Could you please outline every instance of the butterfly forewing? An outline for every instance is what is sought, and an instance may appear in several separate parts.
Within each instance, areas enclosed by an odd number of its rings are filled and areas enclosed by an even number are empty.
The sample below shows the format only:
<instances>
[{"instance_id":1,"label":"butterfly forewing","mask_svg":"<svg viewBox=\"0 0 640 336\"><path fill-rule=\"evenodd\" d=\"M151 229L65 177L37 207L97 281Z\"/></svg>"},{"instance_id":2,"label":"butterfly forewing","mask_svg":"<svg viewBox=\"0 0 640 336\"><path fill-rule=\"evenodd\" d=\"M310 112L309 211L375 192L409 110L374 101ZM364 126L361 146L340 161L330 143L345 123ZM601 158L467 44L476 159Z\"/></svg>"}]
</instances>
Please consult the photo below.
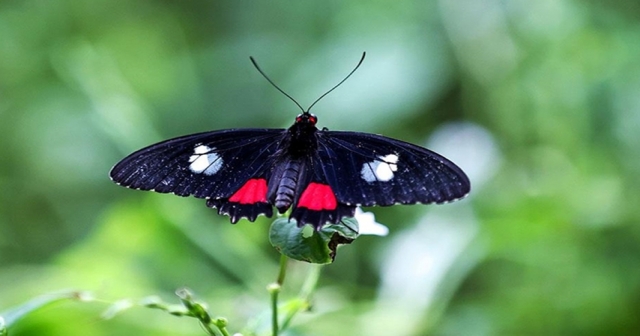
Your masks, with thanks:
<instances>
[{"instance_id":1,"label":"butterfly forewing","mask_svg":"<svg viewBox=\"0 0 640 336\"><path fill-rule=\"evenodd\" d=\"M111 171L110 175L113 180L123 186L143 190L152 190L164 193L173 193L183 196L191 195L201 198L228 198L251 178L267 178L284 130L272 129L243 129L241 130L227 130L194 134L164 141L150 146L133 153L118 163Z\"/></svg>"},{"instance_id":2,"label":"butterfly forewing","mask_svg":"<svg viewBox=\"0 0 640 336\"><path fill-rule=\"evenodd\" d=\"M332 131L318 131L318 150L315 155L314 166L314 173L319 176L324 176L327 182L333 189L338 202L349 205L363 205L361 206L425 203L442 203L464 197L470 191L470 183L463 171L449 160L429 150L406 142L372 134Z\"/></svg>"}]
</instances>

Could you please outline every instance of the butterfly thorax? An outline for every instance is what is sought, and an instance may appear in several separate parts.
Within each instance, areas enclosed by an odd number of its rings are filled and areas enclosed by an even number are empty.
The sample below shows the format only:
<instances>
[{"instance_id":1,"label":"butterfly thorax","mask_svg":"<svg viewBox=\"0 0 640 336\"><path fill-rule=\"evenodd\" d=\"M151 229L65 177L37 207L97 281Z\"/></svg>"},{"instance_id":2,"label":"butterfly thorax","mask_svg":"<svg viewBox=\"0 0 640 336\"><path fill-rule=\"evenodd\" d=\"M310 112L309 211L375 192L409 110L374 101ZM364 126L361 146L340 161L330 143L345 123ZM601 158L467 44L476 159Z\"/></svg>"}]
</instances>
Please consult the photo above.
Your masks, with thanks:
<instances>
[{"instance_id":1,"label":"butterfly thorax","mask_svg":"<svg viewBox=\"0 0 640 336\"><path fill-rule=\"evenodd\" d=\"M317 117L307 112L306 112L297 116L293 125L287 130L288 134L288 140L286 143L288 153L295 159L306 157L311 153L315 152L317 148L317 139L315 135L317 129L315 125L317 121Z\"/></svg>"}]
</instances>

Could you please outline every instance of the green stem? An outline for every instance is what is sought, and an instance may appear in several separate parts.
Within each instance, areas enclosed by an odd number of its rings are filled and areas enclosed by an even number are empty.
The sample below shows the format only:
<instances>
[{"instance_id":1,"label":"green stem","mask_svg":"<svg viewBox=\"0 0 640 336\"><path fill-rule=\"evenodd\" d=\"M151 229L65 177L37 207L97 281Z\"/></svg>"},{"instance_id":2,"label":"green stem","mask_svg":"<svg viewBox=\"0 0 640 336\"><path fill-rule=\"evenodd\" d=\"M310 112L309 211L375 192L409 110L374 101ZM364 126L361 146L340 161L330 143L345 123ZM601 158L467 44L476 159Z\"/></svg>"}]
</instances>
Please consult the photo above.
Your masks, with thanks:
<instances>
[{"instance_id":1,"label":"green stem","mask_svg":"<svg viewBox=\"0 0 640 336\"><path fill-rule=\"evenodd\" d=\"M280 267L277 282L280 286L282 286L284 282L286 274L286 268L288 259L285 255L281 255L280 260Z\"/></svg>"},{"instance_id":2,"label":"green stem","mask_svg":"<svg viewBox=\"0 0 640 336\"><path fill-rule=\"evenodd\" d=\"M200 323L204 330L206 331L208 335L214 336L218 336L219 334L216 330L212 329L210 325L202 322L201 320L201 323Z\"/></svg>"},{"instance_id":3,"label":"green stem","mask_svg":"<svg viewBox=\"0 0 640 336\"><path fill-rule=\"evenodd\" d=\"M273 336L277 336L279 328L278 327L278 304L277 304L279 289L271 291L272 311L272 334Z\"/></svg>"},{"instance_id":4,"label":"green stem","mask_svg":"<svg viewBox=\"0 0 640 336\"><path fill-rule=\"evenodd\" d=\"M212 322L218 329L222 335L223 336L230 336L230 334L227 329L227 325L228 321L224 318L219 317L213 320L212 321Z\"/></svg>"},{"instance_id":5,"label":"green stem","mask_svg":"<svg viewBox=\"0 0 640 336\"><path fill-rule=\"evenodd\" d=\"M286 329L292 320L295 315L300 312L308 309L310 305L310 298L316 287L322 270L322 265L312 265L311 269L305 281L299 294L299 300L302 304L296 309L289 310L287 315L283 320L282 326L282 330Z\"/></svg>"},{"instance_id":6,"label":"green stem","mask_svg":"<svg viewBox=\"0 0 640 336\"><path fill-rule=\"evenodd\" d=\"M279 332L278 321L278 296L285 279L286 273L286 268L288 259L285 255L281 255L280 260L280 267L278 275L276 282L268 286L268 290L271 294L272 322L272 335L277 336Z\"/></svg>"},{"instance_id":7,"label":"green stem","mask_svg":"<svg viewBox=\"0 0 640 336\"><path fill-rule=\"evenodd\" d=\"M224 336L230 336L230 334L226 328L220 328L220 330L223 335Z\"/></svg>"},{"instance_id":8,"label":"green stem","mask_svg":"<svg viewBox=\"0 0 640 336\"><path fill-rule=\"evenodd\" d=\"M299 295L303 300L308 301L310 300L310 297L317 285L323 266L321 265L312 265L309 273L306 278Z\"/></svg>"}]
</instances>

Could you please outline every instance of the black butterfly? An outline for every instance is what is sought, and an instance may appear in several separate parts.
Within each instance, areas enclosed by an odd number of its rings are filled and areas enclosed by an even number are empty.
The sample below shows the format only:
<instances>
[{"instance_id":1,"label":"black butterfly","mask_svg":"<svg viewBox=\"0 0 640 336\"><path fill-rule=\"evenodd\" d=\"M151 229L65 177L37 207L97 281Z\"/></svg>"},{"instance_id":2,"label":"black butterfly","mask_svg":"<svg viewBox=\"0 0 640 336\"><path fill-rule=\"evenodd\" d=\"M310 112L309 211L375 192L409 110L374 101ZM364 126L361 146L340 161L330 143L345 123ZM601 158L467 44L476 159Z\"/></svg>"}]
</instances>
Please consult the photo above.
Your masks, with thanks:
<instances>
[{"instance_id":1,"label":"black butterfly","mask_svg":"<svg viewBox=\"0 0 640 336\"><path fill-rule=\"evenodd\" d=\"M339 223L343 217L352 217L357 206L387 206L395 204L442 203L461 198L470 191L470 183L464 172L449 160L427 149L405 142L378 135L355 132L320 130L316 127L317 117L308 112L315 102L306 111L288 95L303 111L289 129L232 129L192 134L164 141L134 152L115 165L110 172L112 180L125 187L207 199L207 207L217 208L219 214L229 215L233 224L243 217L253 221L261 214L272 217L274 205L281 214L292 208L290 217L297 220L298 225L311 224L318 230L326 223ZM355 69L337 85L320 97L317 102L347 79L363 61L365 53ZM283 91L264 75L278 90ZM257 69L264 74L251 57Z\"/></svg>"}]
</instances>

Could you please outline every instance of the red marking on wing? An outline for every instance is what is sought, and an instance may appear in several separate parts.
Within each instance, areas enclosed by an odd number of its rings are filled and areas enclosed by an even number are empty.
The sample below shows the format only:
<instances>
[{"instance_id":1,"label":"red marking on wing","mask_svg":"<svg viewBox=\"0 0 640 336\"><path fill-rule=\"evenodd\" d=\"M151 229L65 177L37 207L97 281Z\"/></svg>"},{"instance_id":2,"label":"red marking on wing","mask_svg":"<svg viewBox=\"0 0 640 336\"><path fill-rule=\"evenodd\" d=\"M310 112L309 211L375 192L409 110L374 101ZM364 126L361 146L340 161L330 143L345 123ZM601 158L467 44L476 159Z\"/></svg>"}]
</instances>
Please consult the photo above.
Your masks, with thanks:
<instances>
[{"instance_id":1,"label":"red marking on wing","mask_svg":"<svg viewBox=\"0 0 640 336\"><path fill-rule=\"evenodd\" d=\"M303 192L298 202L298 206L307 208L310 210L320 211L321 210L335 210L337 207L337 201L334 193L329 185L311 182Z\"/></svg>"},{"instance_id":2,"label":"red marking on wing","mask_svg":"<svg viewBox=\"0 0 640 336\"><path fill-rule=\"evenodd\" d=\"M257 179L250 179L239 189L229 198L229 202L234 202L242 204L254 204L260 202L267 203L267 184L265 179L259 178Z\"/></svg>"}]
</instances>

